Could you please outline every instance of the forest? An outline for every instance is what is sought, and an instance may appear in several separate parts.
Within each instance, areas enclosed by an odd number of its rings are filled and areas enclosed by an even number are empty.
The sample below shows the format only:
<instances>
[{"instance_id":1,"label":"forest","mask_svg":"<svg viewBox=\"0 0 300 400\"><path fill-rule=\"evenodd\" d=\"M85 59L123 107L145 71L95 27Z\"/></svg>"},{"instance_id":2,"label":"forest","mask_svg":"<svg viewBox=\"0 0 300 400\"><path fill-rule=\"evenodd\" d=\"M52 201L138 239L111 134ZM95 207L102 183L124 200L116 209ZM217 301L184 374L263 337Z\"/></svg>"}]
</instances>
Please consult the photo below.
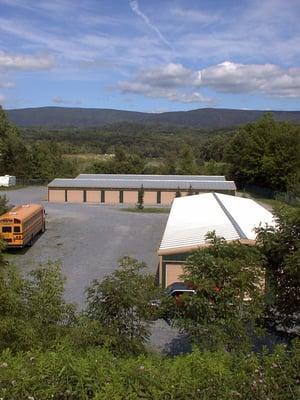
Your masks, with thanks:
<instances>
[{"instance_id":1,"label":"forest","mask_svg":"<svg viewBox=\"0 0 300 400\"><path fill-rule=\"evenodd\" d=\"M208 131L191 128L176 128L127 123L120 123L101 128L19 128L9 122L3 110L0 110L0 173L15 175L21 180L32 179L49 181L56 177L74 177L80 173L130 173L153 174L198 174L223 175L235 181L240 189L249 184L275 191L285 192L290 191L298 196L300 176L300 126L286 122L275 121L271 114L265 114L259 121L247 124L238 128Z\"/></svg>"}]
</instances>

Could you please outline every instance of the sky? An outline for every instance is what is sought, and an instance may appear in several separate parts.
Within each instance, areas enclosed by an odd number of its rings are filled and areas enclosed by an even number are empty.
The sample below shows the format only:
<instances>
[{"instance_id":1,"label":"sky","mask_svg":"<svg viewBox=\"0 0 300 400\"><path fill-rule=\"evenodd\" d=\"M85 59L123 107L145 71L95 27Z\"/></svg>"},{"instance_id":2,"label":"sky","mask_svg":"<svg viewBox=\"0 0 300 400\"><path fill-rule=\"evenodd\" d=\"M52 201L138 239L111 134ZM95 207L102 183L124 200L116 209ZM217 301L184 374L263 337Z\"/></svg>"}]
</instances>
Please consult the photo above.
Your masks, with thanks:
<instances>
[{"instance_id":1,"label":"sky","mask_svg":"<svg viewBox=\"0 0 300 400\"><path fill-rule=\"evenodd\" d=\"M0 0L0 103L5 109L48 106L108 108L152 112L186 110L209 107L224 108L278 110L300 110L300 0L85 0Z\"/></svg>"}]
</instances>

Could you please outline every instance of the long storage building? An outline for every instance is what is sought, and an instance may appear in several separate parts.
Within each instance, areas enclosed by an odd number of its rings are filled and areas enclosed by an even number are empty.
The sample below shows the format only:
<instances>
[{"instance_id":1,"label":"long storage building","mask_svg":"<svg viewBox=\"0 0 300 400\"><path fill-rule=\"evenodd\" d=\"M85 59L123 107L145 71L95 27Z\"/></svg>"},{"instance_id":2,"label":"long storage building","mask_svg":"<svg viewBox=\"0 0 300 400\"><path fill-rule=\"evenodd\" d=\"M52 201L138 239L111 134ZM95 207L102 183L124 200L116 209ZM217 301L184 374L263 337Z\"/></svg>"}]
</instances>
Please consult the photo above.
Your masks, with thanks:
<instances>
[{"instance_id":1,"label":"long storage building","mask_svg":"<svg viewBox=\"0 0 300 400\"><path fill-rule=\"evenodd\" d=\"M180 196L185 196L189 193L196 194L212 191L234 195L236 188L234 181L227 181L224 176L179 175L130 175L118 174L114 175L110 174L82 174L74 179L54 179L48 186L48 201L52 202L93 203L120 204L136 204L138 200L138 192L142 187L144 191L144 205L170 205L176 196L180 191Z\"/></svg>"},{"instance_id":2,"label":"long storage building","mask_svg":"<svg viewBox=\"0 0 300 400\"><path fill-rule=\"evenodd\" d=\"M255 228L262 226L275 224L273 214L251 199L242 198L218 193L207 193L183 198L176 198L173 203L158 253L160 261L159 264L159 281L162 287L166 287L175 282L181 281L181 276L187 259L193 251L208 245L205 237L208 232L215 231L217 236L223 237L228 241L238 240L242 243L249 244L255 244L256 236Z\"/></svg>"}]
</instances>

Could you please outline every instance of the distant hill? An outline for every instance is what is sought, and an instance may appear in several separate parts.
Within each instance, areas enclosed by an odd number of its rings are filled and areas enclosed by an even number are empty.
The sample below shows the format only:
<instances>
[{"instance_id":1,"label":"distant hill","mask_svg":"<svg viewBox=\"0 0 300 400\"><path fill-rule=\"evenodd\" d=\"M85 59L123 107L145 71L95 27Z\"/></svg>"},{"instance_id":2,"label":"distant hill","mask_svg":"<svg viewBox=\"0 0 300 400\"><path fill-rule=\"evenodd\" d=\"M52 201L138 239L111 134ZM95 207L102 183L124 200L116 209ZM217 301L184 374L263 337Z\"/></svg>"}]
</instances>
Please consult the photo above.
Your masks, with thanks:
<instances>
[{"instance_id":1,"label":"distant hill","mask_svg":"<svg viewBox=\"0 0 300 400\"><path fill-rule=\"evenodd\" d=\"M122 122L133 123L157 125L184 126L207 129L215 129L235 126L258 120L265 112L271 112L276 120L294 122L300 123L300 111L272 111L250 110L223 109L205 108L188 111L169 112L161 113L148 113L108 109L75 108L53 107L42 107L38 108L13 109L5 111L10 121L20 126L64 127L68 126L85 127L100 127Z\"/></svg>"}]
</instances>

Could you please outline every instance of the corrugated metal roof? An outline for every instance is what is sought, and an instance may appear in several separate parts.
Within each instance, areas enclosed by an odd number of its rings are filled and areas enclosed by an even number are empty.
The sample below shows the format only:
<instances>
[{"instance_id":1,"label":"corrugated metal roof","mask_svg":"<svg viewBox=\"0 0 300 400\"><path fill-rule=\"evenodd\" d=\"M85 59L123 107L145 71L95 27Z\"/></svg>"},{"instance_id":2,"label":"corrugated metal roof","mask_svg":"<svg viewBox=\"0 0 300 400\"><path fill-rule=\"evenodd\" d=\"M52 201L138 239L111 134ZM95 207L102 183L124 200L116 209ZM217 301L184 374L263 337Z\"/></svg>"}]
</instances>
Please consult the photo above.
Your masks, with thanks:
<instances>
[{"instance_id":1,"label":"corrugated metal roof","mask_svg":"<svg viewBox=\"0 0 300 400\"><path fill-rule=\"evenodd\" d=\"M144 189L171 190L175 190L179 187L182 190L188 190L191 185L193 190L206 190L210 191L219 190L237 190L234 181L214 181L186 180L170 180L166 179L162 180L147 179L142 176L136 179L112 179L108 178L102 179L55 179L47 186L50 188L92 188L115 189L138 189L143 185Z\"/></svg>"},{"instance_id":2,"label":"corrugated metal roof","mask_svg":"<svg viewBox=\"0 0 300 400\"><path fill-rule=\"evenodd\" d=\"M178 248L182 251L186 247L196 247L206 244L205 235L209 232L214 230L218 236L222 236L227 240L237 240L241 239L252 240L256 238L255 228L262 224L274 225L275 223L272 214L253 200L228 195L213 193L207 193L186 197L176 198L173 203L159 250L160 255L165 253L163 252Z\"/></svg>"},{"instance_id":3,"label":"corrugated metal roof","mask_svg":"<svg viewBox=\"0 0 300 400\"><path fill-rule=\"evenodd\" d=\"M225 176L218 176L214 175L210 176L206 175L154 175L132 174L80 174L74 179L124 179L128 180L135 179L148 179L160 181L169 180L198 180L202 181L206 180L211 181L215 180L216 181L226 181Z\"/></svg>"}]
</instances>

